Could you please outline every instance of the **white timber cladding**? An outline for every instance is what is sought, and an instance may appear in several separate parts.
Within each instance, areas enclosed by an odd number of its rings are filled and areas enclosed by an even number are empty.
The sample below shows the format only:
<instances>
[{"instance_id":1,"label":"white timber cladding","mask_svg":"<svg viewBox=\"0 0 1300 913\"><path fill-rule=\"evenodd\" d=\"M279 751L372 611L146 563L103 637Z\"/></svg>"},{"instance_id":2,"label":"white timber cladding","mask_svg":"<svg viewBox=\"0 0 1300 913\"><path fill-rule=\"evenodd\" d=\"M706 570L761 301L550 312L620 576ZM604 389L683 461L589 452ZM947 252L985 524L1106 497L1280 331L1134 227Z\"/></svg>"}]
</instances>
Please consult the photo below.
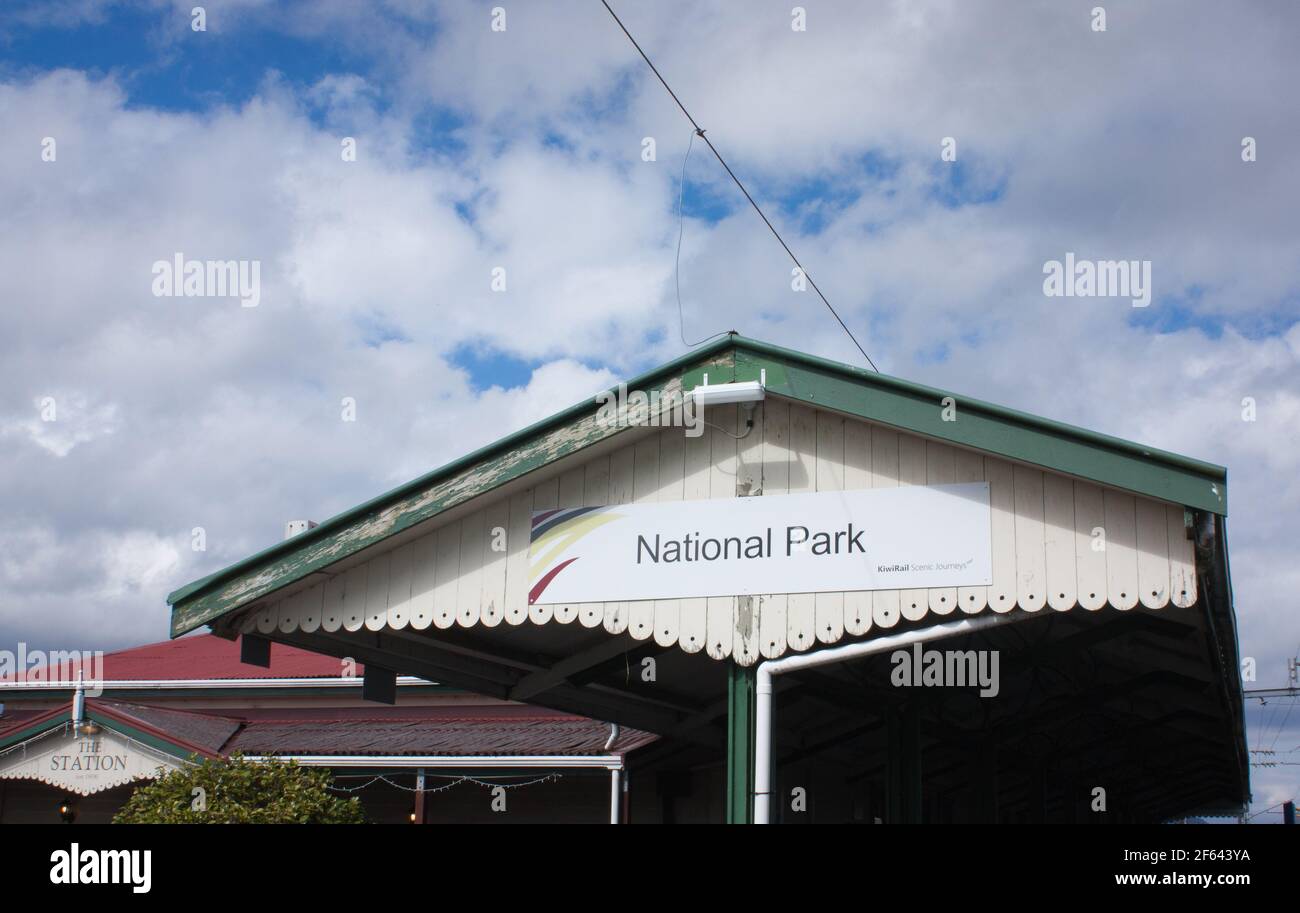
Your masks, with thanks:
<instances>
[{"instance_id":1,"label":"white timber cladding","mask_svg":"<svg viewBox=\"0 0 1300 913\"><path fill-rule=\"evenodd\" d=\"M1193 545L1185 533L1184 508L771 397L754 409L754 428L744 438L744 410L733 405L710 408L704 434L690 438L678 427L634 436L626 446L583 461L580 456L524 491L481 498L483 506L311 587L254 608L243 621L243 631L345 631L487 625L576 624L724 659L731 657L743 665L926 617L994 612L1147 607L1190 606L1197 600ZM529 606L529 532L532 511L560 507L727 498L988 480L990 486L993 584L913 590L695 598L590 604Z\"/></svg>"}]
</instances>

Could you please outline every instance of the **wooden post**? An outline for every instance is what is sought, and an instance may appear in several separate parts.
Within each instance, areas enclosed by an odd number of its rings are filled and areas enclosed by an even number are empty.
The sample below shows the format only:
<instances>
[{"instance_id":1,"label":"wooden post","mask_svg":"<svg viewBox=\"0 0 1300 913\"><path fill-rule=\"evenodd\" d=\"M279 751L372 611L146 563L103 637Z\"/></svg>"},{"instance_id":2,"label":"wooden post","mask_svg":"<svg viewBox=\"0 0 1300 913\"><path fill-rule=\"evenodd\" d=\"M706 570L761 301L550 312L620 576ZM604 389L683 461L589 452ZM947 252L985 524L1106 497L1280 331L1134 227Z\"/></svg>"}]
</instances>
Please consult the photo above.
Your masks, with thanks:
<instances>
[{"instance_id":1,"label":"wooden post","mask_svg":"<svg viewBox=\"0 0 1300 913\"><path fill-rule=\"evenodd\" d=\"M417 768L415 800L415 823L420 824L426 823L425 799L425 768Z\"/></svg>"}]
</instances>

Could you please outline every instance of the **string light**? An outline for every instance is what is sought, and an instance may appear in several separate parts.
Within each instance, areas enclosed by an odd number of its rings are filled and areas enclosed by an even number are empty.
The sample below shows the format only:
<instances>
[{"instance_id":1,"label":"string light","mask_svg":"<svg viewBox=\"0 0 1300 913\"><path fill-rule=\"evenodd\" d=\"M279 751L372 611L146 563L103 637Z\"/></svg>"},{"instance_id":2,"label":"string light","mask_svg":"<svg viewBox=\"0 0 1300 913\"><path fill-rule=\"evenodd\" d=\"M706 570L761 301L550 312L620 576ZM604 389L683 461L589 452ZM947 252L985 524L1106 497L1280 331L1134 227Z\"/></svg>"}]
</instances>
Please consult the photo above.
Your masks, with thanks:
<instances>
[{"instance_id":1,"label":"string light","mask_svg":"<svg viewBox=\"0 0 1300 913\"><path fill-rule=\"evenodd\" d=\"M436 787L426 787L422 792L426 794L433 794L447 791L463 783L467 783L490 788L501 787L507 790L557 781L562 778L562 774L554 773L523 782L515 783L493 782L493 778L479 778L468 776L426 774L426 778L448 779L452 782ZM362 784L350 787L331 784L327 787L333 791L352 794L380 782L405 792L414 793L422 791L414 787L409 787L391 780L385 775L375 775ZM355 779L366 775L343 775L335 779Z\"/></svg>"}]
</instances>

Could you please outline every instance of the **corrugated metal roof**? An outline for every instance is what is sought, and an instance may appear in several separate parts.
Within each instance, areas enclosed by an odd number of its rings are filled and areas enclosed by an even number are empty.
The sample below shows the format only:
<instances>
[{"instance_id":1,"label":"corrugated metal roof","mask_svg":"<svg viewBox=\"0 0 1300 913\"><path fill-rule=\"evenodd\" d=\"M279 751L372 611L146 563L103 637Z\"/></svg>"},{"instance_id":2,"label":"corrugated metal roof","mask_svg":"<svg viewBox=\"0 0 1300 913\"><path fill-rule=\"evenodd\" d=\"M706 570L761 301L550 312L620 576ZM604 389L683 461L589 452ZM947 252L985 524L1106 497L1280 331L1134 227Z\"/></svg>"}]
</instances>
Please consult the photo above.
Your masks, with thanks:
<instances>
[{"instance_id":1,"label":"corrugated metal roof","mask_svg":"<svg viewBox=\"0 0 1300 913\"><path fill-rule=\"evenodd\" d=\"M176 710L126 702L87 699L87 712L103 711L127 724L156 734L174 743L197 747L214 754L219 753L227 742L242 726L241 720L214 714Z\"/></svg>"},{"instance_id":2,"label":"corrugated metal roof","mask_svg":"<svg viewBox=\"0 0 1300 913\"><path fill-rule=\"evenodd\" d=\"M163 744L164 748L179 757L195 754L212 756L219 753L222 746L242 724L240 720L213 714L174 710L124 702L86 698L84 708L85 718L96 720L108 727L130 731ZM5 726L0 727L0 748L66 724L72 719L73 700L64 704L41 712L5 714Z\"/></svg>"},{"instance_id":3,"label":"corrugated metal roof","mask_svg":"<svg viewBox=\"0 0 1300 913\"><path fill-rule=\"evenodd\" d=\"M9 734L26 728L28 724L42 717L51 715L52 711L32 710L12 710L6 706L4 714L0 718L0 743L4 740Z\"/></svg>"},{"instance_id":4,"label":"corrugated metal roof","mask_svg":"<svg viewBox=\"0 0 1300 913\"><path fill-rule=\"evenodd\" d=\"M609 723L526 705L507 705L476 707L394 707L259 709L219 712L183 711L136 703L87 699L86 712L110 724L115 721L187 750L226 755L238 751L251 755L544 755L565 756L627 753L658 739L657 735L622 727L618 741L607 751L604 747L610 732ZM61 725L69 718L70 704L49 711L6 715L0 730L0 742L47 719L51 725Z\"/></svg>"},{"instance_id":5,"label":"corrugated metal roof","mask_svg":"<svg viewBox=\"0 0 1300 913\"><path fill-rule=\"evenodd\" d=\"M267 668L241 663L239 643L209 634L144 645L106 654L101 680L117 682L140 681L179 681L292 678L340 678L343 670L339 659L277 643L271 645L271 666ZM358 677L364 673L364 666L359 664L354 667Z\"/></svg>"},{"instance_id":6,"label":"corrugated metal roof","mask_svg":"<svg viewBox=\"0 0 1300 913\"><path fill-rule=\"evenodd\" d=\"M461 708L415 708L390 714L370 714L362 719L352 715L336 715L330 718L251 719L226 749L247 754L370 755L546 755L565 756L630 752L655 740L657 736L634 729L622 729L618 740L606 753L604 746L611 731L608 724L585 718L527 707L475 708L471 713Z\"/></svg>"}]
</instances>

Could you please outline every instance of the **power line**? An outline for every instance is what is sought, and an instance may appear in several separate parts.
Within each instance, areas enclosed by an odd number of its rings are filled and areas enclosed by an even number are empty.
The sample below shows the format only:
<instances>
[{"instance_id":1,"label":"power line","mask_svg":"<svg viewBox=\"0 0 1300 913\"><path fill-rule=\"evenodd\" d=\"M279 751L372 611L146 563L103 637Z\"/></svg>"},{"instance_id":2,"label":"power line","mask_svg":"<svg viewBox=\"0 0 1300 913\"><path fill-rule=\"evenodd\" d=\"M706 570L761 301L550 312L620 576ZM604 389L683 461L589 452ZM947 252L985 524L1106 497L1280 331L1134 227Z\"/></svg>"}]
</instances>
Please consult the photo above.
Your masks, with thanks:
<instances>
[{"instance_id":1,"label":"power line","mask_svg":"<svg viewBox=\"0 0 1300 913\"><path fill-rule=\"evenodd\" d=\"M614 11L607 0L600 0L606 9L664 87L694 128L695 134L703 140L781 245L856 347L873 370L878 373L878 369L870 357L788 245L728 164L667 82L654 64Z\"/></svg>"},{"instance_id":2,"label":"power line","mask_svg":"<svg viewBox=\"0 0 1300 913\"><path fill-rule=\"evenodd\" d=\"M1278 740L1285 728L1290 715L1296 704L1296 700L1293 698L1288 705L1286 712L1282 719L1277 732L1274 736L1269 749L1274 749Z\"/></svg>"},{"instance_id":3,"label":"power line","mask_svg":"<svg viewBox=\"0 0 1300 913\"><path fill-rule=\"evenodd\" d=\"M679 200L678 204L679 226L679 236L677 241L675 259L675 285L677 305L679 313L679 335L684 346L691 347L701 345L721 336L727 335L726 331L715 333L695 343L688 342L684 330L684 316L680 290L680 256L684 231L684 209L683 209L686 168L696 133L692 132L688 140L688 146L683 159L682 172L679 184Z\"/></svg>"}]
</instances>

